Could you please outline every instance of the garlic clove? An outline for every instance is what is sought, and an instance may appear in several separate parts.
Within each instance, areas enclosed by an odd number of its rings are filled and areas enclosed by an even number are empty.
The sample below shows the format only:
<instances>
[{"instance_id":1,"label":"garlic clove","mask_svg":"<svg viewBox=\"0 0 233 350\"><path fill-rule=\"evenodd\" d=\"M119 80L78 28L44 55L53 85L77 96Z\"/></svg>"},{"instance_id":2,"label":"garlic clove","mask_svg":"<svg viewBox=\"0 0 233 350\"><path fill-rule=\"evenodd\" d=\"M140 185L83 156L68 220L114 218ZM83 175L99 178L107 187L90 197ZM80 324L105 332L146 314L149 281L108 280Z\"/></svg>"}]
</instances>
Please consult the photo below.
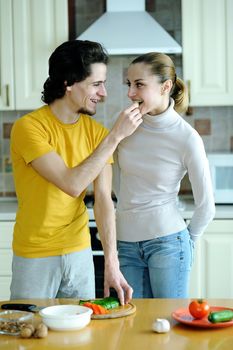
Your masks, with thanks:
<instances>
[{"instance_id":1,"label":"garlic clove","mask_svg":"<svg viewBox=\"0 0 233 350\"><path fill-rule=\"evenodd\" d=\"M168 320L166 319L157 319L153 322L152 327L153 331L157 332L158 333L166 333L170 331L170 324Z\"/></svg>"}]
</instances>

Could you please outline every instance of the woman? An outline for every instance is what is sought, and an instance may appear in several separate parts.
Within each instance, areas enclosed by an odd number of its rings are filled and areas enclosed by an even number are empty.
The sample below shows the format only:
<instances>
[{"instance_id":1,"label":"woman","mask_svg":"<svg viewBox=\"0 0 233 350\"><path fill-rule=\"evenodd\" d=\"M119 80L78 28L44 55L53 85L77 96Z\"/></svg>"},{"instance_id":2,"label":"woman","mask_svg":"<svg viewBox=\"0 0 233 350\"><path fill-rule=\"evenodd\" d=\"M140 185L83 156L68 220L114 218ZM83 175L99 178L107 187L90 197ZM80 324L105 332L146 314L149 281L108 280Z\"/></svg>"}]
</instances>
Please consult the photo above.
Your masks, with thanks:
<instances>
[{"instance_id":1,"label":"woman","mask_svg":"<svg viewBox=\"0 0 233 350\"><path fill-rule=\"evenodd\" d=\"M188 298L189 280L190 272L193 261L194 242L201 236L209 222L213 219L215 211L209 167L201 137L179 114L186 110L188 101L186 88L182 80L177 77L173 61L167 55L153 52L137 57L130 65L128 71L128 97L133 101L138 103L144 121L133 134L125 139L119 145L116 155L114 182L114 189L118 200L116 216L117 224L118 251L121 270L128 282L134 289L133 298ZM177 207L177 197L182 179L187 172L191 183L195 204L195 210L190 223L187 227Z\"/></svg>"}]
</instances>

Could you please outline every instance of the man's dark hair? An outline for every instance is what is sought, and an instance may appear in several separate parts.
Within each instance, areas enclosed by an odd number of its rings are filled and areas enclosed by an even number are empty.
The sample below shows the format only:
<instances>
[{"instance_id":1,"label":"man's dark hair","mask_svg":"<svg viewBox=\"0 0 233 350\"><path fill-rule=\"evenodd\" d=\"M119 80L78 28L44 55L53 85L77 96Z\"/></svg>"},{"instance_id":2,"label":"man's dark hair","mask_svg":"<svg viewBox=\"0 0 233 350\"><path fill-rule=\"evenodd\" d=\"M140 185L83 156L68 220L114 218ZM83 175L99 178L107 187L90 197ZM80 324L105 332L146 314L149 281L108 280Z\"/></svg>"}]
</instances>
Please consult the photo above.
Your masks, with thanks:
<instances>
[{"instance_id":1,"label":"man's dark hair","mask_svg":"<svg viewBox=\"0 0 233 350\"><path fill-rule=\"evenodd\" d=\"M107 53L100 43L89 41L74 40L65 42L56 48L49 59L49 77L44 84L44 89L42 93L42 101L48 104L52 103L55 100L61 98L65 95L66 86L70 86L77 82L85 80L91 73L91 69L90 65L96 63L103 63L107 65L108 61L108 57Z\"/></svg>"}]
</instances>

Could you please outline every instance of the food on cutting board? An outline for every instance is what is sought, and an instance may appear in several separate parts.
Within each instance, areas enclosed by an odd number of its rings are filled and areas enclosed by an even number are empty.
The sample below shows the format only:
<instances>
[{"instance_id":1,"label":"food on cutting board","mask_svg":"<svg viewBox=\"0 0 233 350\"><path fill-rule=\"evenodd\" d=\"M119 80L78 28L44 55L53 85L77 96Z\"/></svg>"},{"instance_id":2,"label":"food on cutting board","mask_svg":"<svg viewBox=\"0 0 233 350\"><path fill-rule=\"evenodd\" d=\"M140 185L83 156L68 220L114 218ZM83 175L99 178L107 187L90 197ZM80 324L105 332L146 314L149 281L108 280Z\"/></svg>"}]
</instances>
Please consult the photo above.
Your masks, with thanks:
<instances>
[{"instance_id":1,"label":"food on cutting board","mask_svg":"<svg viewBox=\"0 0 233 350\"><path fill-rule=\"evenodd\" d=\"M106 297L101 299L85 300L80 300L79 305L83 305L84 303L89 302L95 304L97 304L102 306L106 309L112 309L120 306L120 303L118 298L114 297Z\"/></svg>"},{"instance_id":2,"label":"food on cutting board","mask_svg":"<svg viewBox=\"0 0 233 350\"><path fill-rule=\"evenodd\" d=\"M225 309L220 311L210 312L208 316L208 320L212 323L227 322L233 320L233 311L231 310Z\"/></svg>"},{"instance_id":3,"label":"food on cutting board","mask_svg":"<svg viewBox=\"0 0 233 350\"><path fill-rule=\"evenodd\" d=\"M79 301L79 305L87 306L88 307L92 309L94 314L104 314L108 313L108 310L116 308L120 306L120 303L118 298L112 297L106 297L101 299L85 300L81 300Z\"/></svg>"},{"instance_id":4,"label":"food on cutting board","mask_svg":"<svg viewBox=\"0 0 233 350\"><path fill-rule=\"evenodd\" d=\"M108 310L102 306L94 303L88 302L86 302L81 305L84 306L85 306L91 309L92 309L93 313L93 314L98 315L107 314L108 312Z\"/></svg>"},{"instance_id":5,"label":"food on cutting board","mask_svg":"<svg viewBox=\"0 0 233 350\"><path fill-rule=\"evenodd\" d=\"M208 315L210 311L210 307L208 304L206 300L201 299L197 299L190 302L189 307L189 311L192 316L196 319L201 319Z\"/></svg>"},{"instance_id":6,"label":"food on cutting board","mask_svg":"<svg viewBox=\"0 0 233 350\"><path fill-rule=\"evenodd\" d=\"M170 324L168 320L166 319L161 319L159 318L155 320L152 324L152 330L158 333L166 333L170 331Z\"/></svg>"}]
</instances>

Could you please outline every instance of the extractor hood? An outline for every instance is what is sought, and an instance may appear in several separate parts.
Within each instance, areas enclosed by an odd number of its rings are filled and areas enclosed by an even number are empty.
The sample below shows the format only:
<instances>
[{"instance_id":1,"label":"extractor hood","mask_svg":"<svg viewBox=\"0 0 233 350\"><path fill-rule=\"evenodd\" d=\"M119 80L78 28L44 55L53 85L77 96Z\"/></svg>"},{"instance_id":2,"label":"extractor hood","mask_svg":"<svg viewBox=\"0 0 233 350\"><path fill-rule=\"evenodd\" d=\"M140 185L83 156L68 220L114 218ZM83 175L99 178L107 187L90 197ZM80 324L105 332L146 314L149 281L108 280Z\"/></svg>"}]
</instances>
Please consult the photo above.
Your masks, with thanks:
<instances>
[{"instance_id":1,"label":"extractor hood","mask_svg":"<svg viewBox=\"0 0 233 350\"><path fill-rule=\"evenodd\" d=\"M153 51L173 54L181 53L182 51L181 47L155 20L150 14L145 11L145 0L106 0L107 11L76 39L87 40L100 42L107 50L110 55L137 55Z\"/></svg>"}]
</instances>

